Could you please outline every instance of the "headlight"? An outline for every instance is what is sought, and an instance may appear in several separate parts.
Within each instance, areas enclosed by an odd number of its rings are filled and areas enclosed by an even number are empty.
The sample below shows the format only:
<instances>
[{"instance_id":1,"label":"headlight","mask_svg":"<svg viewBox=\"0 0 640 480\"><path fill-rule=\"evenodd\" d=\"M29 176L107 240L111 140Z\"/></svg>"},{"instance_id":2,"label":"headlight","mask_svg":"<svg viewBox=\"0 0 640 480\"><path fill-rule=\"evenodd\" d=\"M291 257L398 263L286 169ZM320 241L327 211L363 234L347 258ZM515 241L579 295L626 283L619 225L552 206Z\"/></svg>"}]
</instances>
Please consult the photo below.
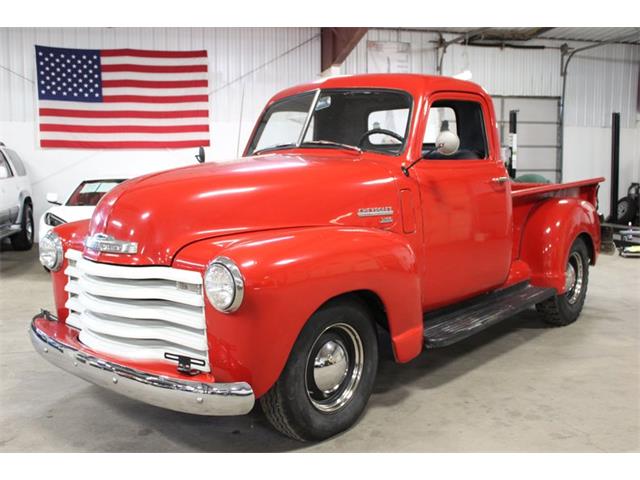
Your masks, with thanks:
<instances>
[{"instance_id":1,"label":"headlight","mask_svg":"<svg viewBox=\"0 0 640 480\"><path fill-rule=\"evenodd\" d=\"M244 281L238 268L233 261L226 257L217 257L207 265L204 277L204 287L208 298L211 304L218 310L224 313L230 313L238 309L242 303L244 290Z\"/></svg>"},{"instance_id":2,"label":"headlight","mask_svg":"<svg viewBox=\"0 0 640 480\"><path fill-rule=\"evenodd\" d=\"M57 271L61 268L63 261L63 249L60 237L52 231L49 231L42 239L39 244L39 258L42 265L52 271Z\"/></svg>"},{"instance_id":3,"label":"headlight","mask_svg":"<svg viewBox=\"0 0 640 480\"><path fill-rule=\"evenodd\" d=\"M51 213L46 213L45 216L45 222L47 225L55 227L56 226L66 223L64 220L57 216Z\"/></svg>"}]
</instances>

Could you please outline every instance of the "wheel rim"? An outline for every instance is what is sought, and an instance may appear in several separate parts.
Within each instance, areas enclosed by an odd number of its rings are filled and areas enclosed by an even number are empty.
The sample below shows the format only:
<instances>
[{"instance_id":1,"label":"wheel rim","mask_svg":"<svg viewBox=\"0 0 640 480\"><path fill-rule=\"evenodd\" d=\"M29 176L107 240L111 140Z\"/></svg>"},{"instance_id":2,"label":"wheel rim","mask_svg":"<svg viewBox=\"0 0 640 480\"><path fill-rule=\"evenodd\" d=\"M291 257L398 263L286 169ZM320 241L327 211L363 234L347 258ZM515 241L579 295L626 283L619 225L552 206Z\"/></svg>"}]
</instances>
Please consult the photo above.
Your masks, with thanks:
<instances>
[{"instance_id":1,"label":"wheel rim","mask_svg":"<svg viewBox=\"0 0 640 480\"><path fill-rule=\"evenodd\" d=\"M364 350L362 341L356 330L348 324L338 323L328 327L319 335L310 351L307 361L305 381L307 396L314 407L318 410L325 413L331 413L344 408L351 399L360 382L364 365Z\"/></svg>"},{"instance_id":2,"label":"wheel rim","mask_svg":"<svg viewBox=\"0 0 640 480\"><path fill-rule=\"evenodd\" d=\"M626 202L622 202L618 204L617 209L618 218L625 216L628 210L628 208Z\"/></svg>"},{"instance_id":3,"label":"wheel rim","mask_svg":"<svg viewBox=\"0 0 640 480\"><path fill-rule=\"evenodd\" d=\"M567 265L565 273L565 294L567 299L570 304L574 304L579 298L582 292L584 277L584 267L581 255L577 252L573 252L570 256Z\"/></svg>"}]
</instances>

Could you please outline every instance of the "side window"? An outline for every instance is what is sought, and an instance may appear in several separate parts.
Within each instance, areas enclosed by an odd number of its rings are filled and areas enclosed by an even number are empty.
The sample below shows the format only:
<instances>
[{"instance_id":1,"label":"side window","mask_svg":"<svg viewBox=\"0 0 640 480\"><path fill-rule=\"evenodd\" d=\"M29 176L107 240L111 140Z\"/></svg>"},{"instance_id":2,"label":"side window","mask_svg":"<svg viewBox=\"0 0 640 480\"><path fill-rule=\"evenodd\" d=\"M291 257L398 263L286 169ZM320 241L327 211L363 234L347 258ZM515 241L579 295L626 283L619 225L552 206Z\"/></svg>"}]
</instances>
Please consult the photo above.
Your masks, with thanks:
<instances>
[{"instance_id":1,"label":"side window","mask_svg":"<svg viewBox=\"0 0 640 480\"><path fill-rule=\"evenodd\" d=\"M405 130L408 122L409 108L402 109L372 111L368 116L367 125L367 130L378 129L388 130L404 137L406 133ZM398 140L388 135L382 134L374 134L369 137L369 142L373 145L390 145L403 143Z\"/></svg>"},{"instance_id":2,"label":"side window","mask_svg":"<svg viewBox=\"0 0 640 480\"><path fill-rule=\"evenodd\" d=\"M7 149L6 151L8 155L12 165L14 167L15 171L18 176L26 176L26 170L24 164L21 159L15 151Z\"/></svg>"},{"instance_id":3,"label":"side window","mask_svg":"<svg viewBox=\"0 0 640 480\"><path fill-rule=\"evenodd\" d=\"M485 159L488 154L484 121L481 105L473 101L451 100L438 100L432 104L429 110L422 151L423 156L428 159L449 159L453 160L476 159ZM444 149L446 153L436 152L436 144L440 143L444 138L449 144ZM456 137L459 142L456 149Z\"/></svg>"},{"instance_id":4,"label":"side window","mask_svg":"<svg viewBox=\"0 0 640 480\"><path fill-rule=\"evenodd\" d=\"M2 152L0 152L0 179L4 179L12 177L13 175L10 167Z\"/></svg>"}]
</instances>

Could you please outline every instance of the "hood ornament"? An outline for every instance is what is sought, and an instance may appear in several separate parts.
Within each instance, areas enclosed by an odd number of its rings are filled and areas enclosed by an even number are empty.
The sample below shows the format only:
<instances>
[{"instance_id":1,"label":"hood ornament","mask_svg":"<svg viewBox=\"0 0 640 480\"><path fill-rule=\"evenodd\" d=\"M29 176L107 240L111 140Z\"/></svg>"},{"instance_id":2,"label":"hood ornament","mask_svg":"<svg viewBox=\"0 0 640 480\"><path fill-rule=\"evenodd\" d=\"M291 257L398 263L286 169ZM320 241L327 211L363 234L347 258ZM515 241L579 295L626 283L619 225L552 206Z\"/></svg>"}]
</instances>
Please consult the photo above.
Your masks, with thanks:
<instances>
[{"instance_id":1,"label":"hood ornament","mask_svg":"<svg viewBox=\"0 0 640 480\"><path fill-rule=\"evenodd\" d=\"M87 249L97 252L101 252L121 254L136 254L138 250L138 243L134 242L118 240L111 236L102 233L98 233L86 238L84 244Z\"/></svg>"}]
</instances>

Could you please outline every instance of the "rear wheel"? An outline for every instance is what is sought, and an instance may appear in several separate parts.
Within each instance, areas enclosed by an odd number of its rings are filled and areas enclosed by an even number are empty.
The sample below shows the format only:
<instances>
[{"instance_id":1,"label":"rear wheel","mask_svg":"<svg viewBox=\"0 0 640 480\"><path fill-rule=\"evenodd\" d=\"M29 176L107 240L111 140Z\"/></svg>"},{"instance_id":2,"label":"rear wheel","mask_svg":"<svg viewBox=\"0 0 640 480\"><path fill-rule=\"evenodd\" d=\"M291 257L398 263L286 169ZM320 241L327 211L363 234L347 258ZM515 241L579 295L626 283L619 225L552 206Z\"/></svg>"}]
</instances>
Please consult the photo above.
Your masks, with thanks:
<instances>
[{"instance_id":1,"label":"rear wheel","mask_svg":"<svg viewBox=\"0 0 640 480\"><path fill-rule=\"evenodd\" d=\"M10 239L12 246L15 250L30 250L33 245L34 235L33 212L32 207L30 203L25 203L22 213L21 226L22 227L20 232L10 237Z\"/></svg>"},{"instance_id":2,"label":"rear wheel","mask_svg":"<svg viewBox=\"0 0 640 480\"><path fill-rule=\"evenodd\" d=\"M537 310L543 315L543 319L548 323L555 326L564 326L574 322L581 313L585 301L588 284L589 268L589 255L587 247L583 239L578 238L573 244L569 254L565 270L565 293L561 295L557 295L536 305Z\"/></svg>"},{"instance_id":3,"label":"rear wheel","mask_svg":"<svg viewBox=\"0 0 640 480\"><path fill-rule=\"evenodd\" d=\"M366 308L357 301L343 300L328 304L312 316L301 332L293 348L288 361L280 377L270 391L261 398L261 406L269 422L283 434L301 441L323 440L347 429L354 424L363 412L374 385L378 362L378 347L375 327Z\"/></svg>"}]
</instances>

